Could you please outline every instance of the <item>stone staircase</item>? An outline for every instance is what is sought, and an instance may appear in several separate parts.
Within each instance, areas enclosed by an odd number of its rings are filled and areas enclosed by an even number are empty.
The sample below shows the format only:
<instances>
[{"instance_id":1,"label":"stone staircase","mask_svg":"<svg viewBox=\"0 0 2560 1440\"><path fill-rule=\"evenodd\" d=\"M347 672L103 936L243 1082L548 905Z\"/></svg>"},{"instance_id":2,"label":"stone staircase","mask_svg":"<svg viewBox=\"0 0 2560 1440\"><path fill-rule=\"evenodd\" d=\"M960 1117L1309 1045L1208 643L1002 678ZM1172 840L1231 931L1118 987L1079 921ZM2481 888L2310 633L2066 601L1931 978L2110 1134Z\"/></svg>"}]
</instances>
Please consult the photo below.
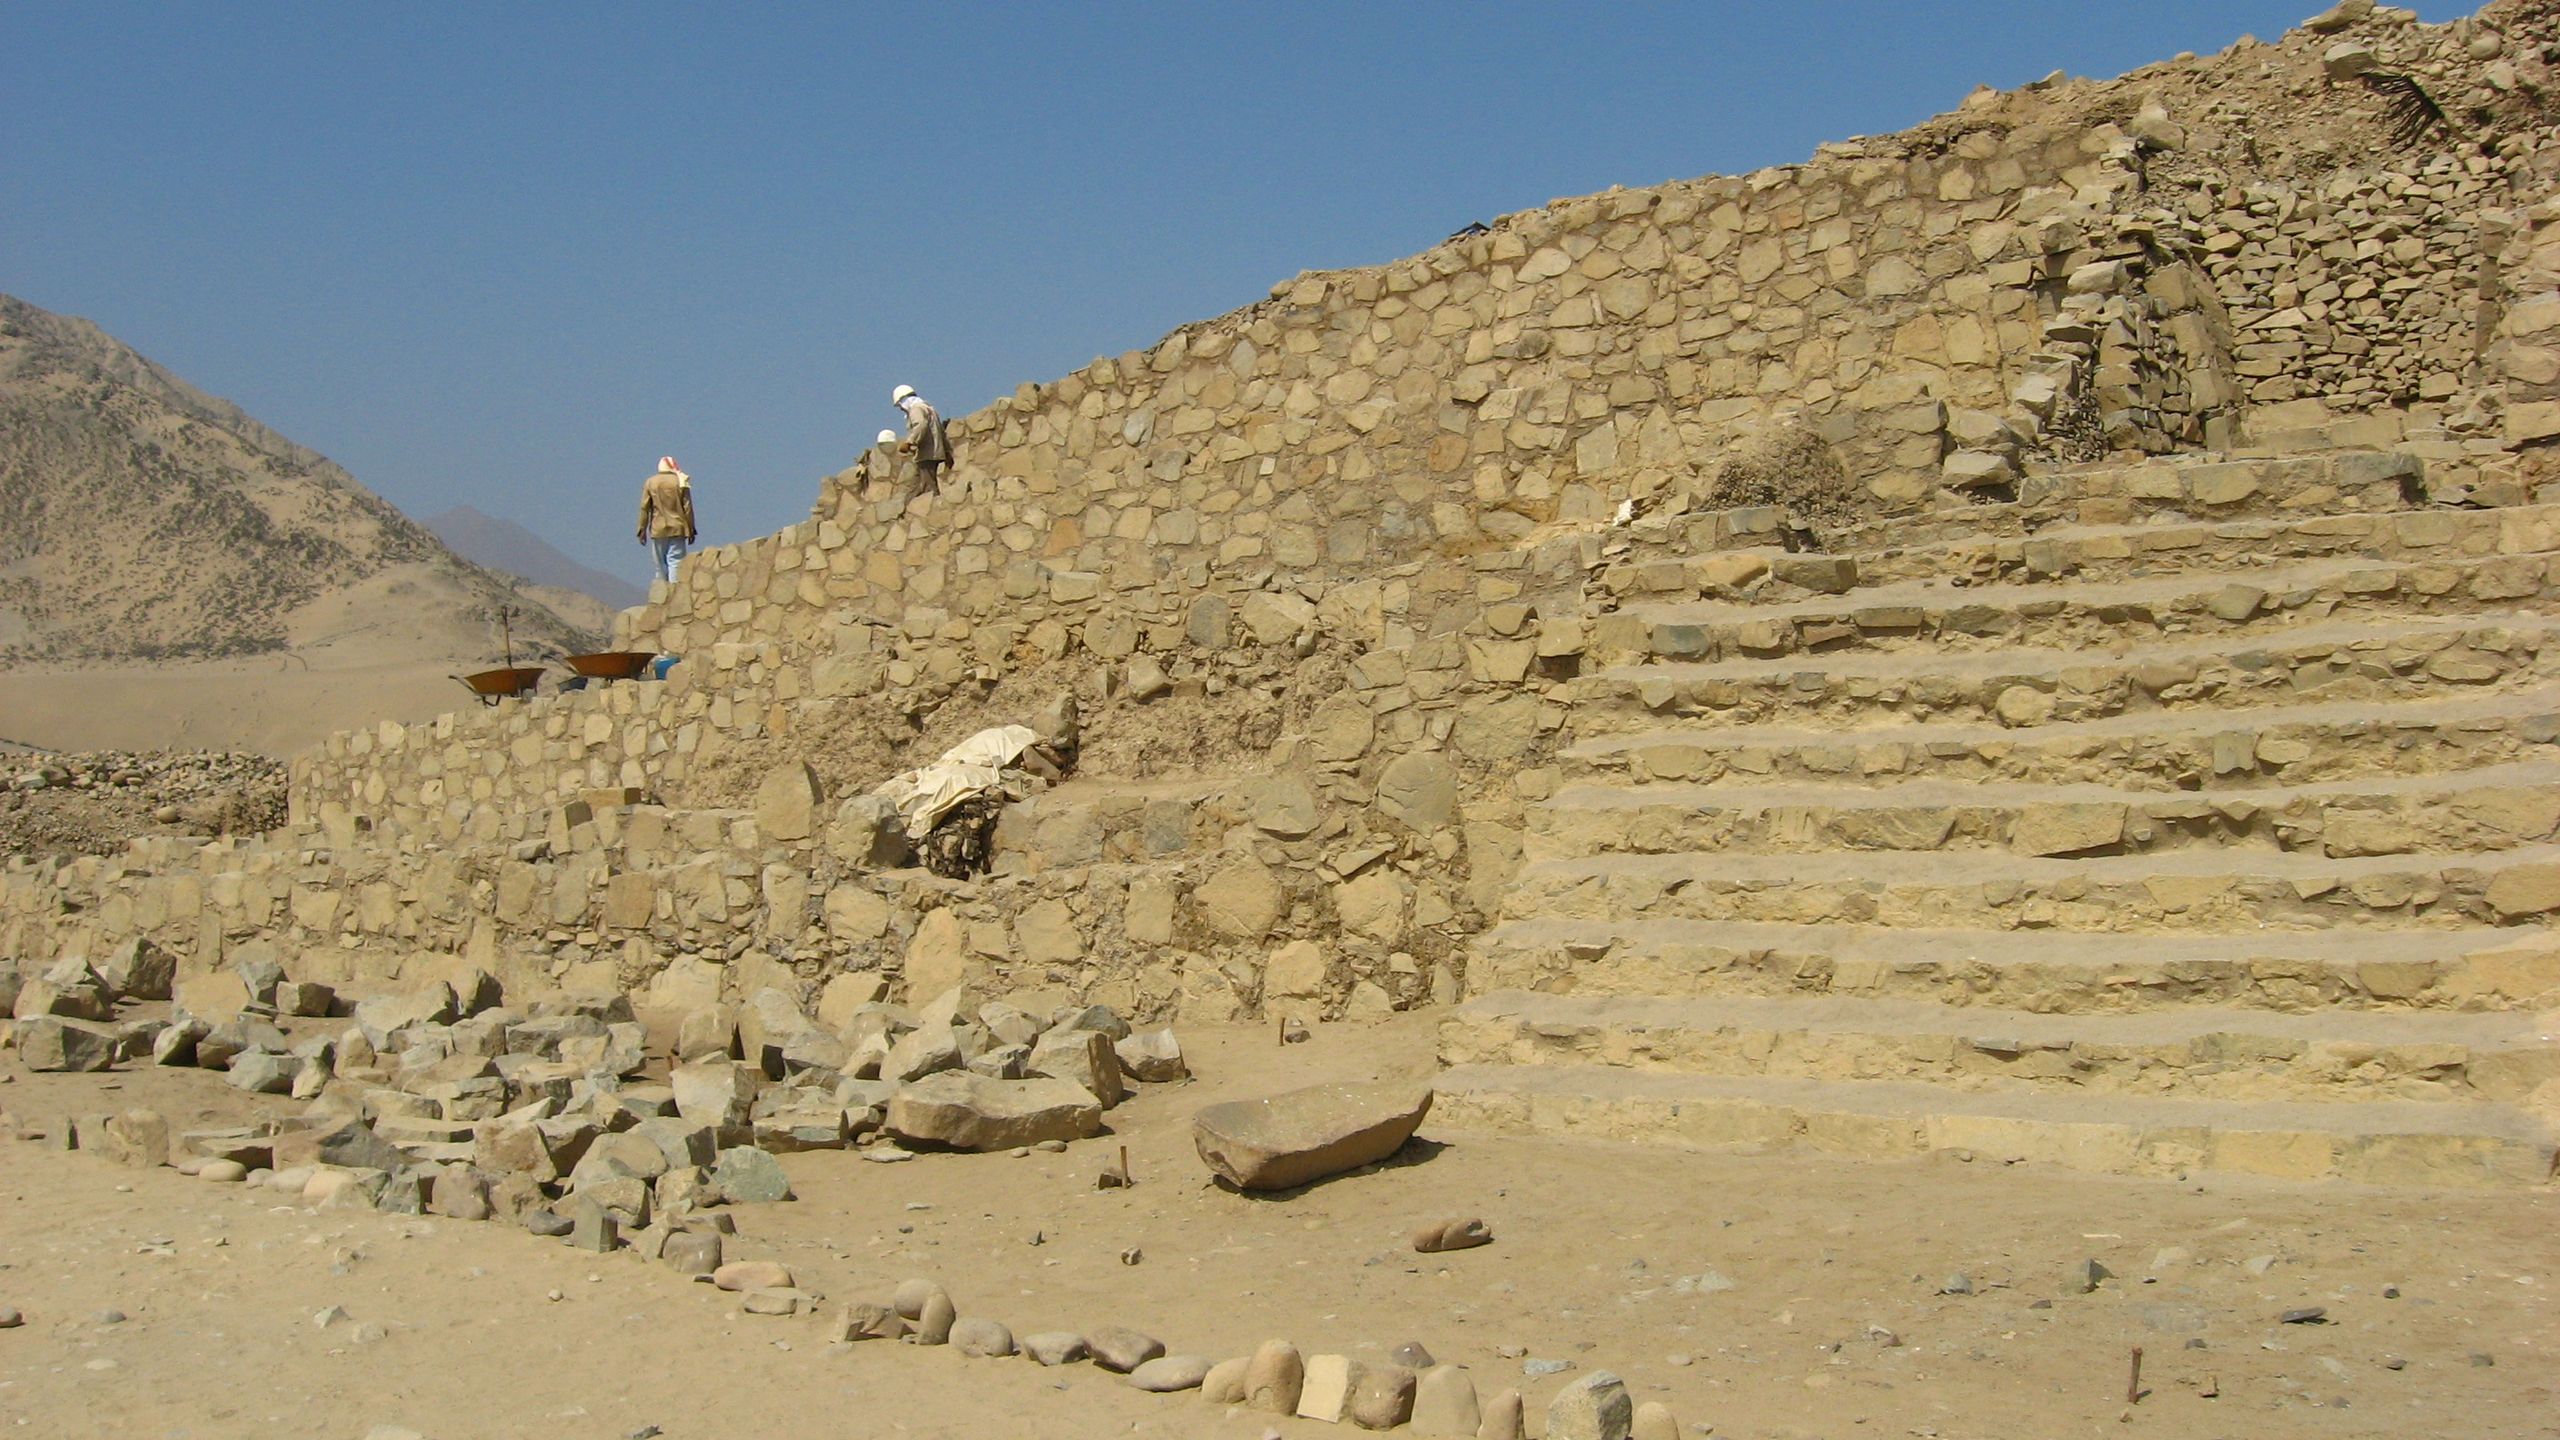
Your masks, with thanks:
<instances>
[{"instance_id":1,"label":"stone staircase","mask_svg":"<svg viewBox=\"0 0 2560 1440\"><path fill-rule=\"evenodd\" d=\"M2550 1182L2560 1095L2560 621L2560 506L2428 509L2421 463L2400 453L2354 453L2117 464L2026 478L2008 500L1824 535L1817 552L1767 509L1639 520L1606 576L1618 609L1595 623L1592 663L1568 685L1569 742L1553 768L1524 777L1525 853L1501 922L1473 945L1466 1002L1443 1025L1440 1124L1693 1144L1786 1143L1885 1156L1948 1149L2128 1174L2217 1171L2435 1186Z\"/></svg>"}]
</instances>

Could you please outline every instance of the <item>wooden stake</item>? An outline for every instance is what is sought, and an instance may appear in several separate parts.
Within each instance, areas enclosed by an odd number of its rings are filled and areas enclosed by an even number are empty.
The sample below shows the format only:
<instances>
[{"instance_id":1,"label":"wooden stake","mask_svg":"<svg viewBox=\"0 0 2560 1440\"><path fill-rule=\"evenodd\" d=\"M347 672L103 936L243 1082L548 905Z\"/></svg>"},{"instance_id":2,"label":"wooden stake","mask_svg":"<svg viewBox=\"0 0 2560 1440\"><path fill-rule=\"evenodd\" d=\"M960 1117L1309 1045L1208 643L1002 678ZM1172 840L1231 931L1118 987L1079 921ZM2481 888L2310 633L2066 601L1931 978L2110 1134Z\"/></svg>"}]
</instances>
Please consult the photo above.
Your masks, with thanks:
<instances>
[{"instance_id":1,"label":"wooden stake","mask_svg":"<svg viewBox=\"0 0 2560 1440\"><path fill-rule=\"evenodd\" d=\"M2143 1347L2134 1345L2131 1350L2129 1375L2126 1398L2128 1404L2138 1404L2141 1397L2140 1380L2143 1355Z\"/></svg>"},{"instance_id":2,"label":"wooden stake","mask_svg":"<svg viewBox=\"0 0 2560 1440\"><path fill-rule=\"evenodd\" d=\"M1127 1146L1123 1144L1119 1148L1121 1174L1124 1187L1134 1185L1134 1178L1130 1168Z\"/></svg>"}]
</instances>

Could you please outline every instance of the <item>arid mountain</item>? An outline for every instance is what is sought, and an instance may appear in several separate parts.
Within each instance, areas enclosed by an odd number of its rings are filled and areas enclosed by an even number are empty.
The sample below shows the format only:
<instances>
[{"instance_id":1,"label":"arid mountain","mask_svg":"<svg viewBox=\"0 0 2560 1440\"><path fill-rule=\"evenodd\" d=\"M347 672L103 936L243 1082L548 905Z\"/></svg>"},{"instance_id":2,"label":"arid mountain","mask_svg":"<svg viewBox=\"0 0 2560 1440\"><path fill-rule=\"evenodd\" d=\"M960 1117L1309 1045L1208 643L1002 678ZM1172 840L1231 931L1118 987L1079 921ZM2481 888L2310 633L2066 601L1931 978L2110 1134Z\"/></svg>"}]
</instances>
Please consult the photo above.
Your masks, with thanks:
<instances>
[{"instance_id":1,"label":"arid mountain","mask_svg":"<svg viewBox=\"0 0 2560 1440\"><path fill-rule=\"evenodd\" d=\"M467 699L446 676L500 663L505 646L500 611L509 609L519 659L591 648L595 612L564 618L539 591L470 563L331 462L260 425L232 404L204 394L91 325L0 294L0 672L0 737L59 748L237 745L288 754L333 729L378 718L422 718Z\"/></svg>"},{"instance_id":2,"label":"arid mountain","mask_svg":"<svg viewBox=\"0 0 2560 1440\"><path fill-rule=\"evenodd\" d=\"M610 611L641 604L646 598L646 588L633 580L581 564L518 523L463 505L424 519L422 523L458 555L485 568L521 577L537 586L582 594L599 602Z\"/></svg>"}]
</instances>

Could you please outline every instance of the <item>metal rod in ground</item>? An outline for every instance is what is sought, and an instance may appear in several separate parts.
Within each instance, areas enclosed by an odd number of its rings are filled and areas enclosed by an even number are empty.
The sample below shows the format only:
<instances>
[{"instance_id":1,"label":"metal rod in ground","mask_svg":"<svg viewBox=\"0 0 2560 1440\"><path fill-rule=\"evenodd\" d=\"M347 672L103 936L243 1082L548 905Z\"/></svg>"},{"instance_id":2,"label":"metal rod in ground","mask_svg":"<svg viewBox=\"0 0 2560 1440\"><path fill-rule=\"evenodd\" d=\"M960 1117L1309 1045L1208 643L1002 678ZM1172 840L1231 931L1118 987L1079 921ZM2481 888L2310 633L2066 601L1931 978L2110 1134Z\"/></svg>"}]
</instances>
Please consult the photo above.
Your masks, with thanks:
<instances>
[{"instance_id":1,"label":"metal rod in ground","mask_svg":"<svg viewBox=\"0 0 2560 1440\"><path fill-rule=\"evenodd\" d=\"M1134 1185L1134 1178L1130 1168L1127 1145L1123 1144L1119 1148L1121 1174L1124 1186Z\"/></svg>"},{"instance_id":2,"label":"metal rod in ground","mask_svg":"<svg viewBox=\"0 0 2560 1440\"><path fill-rule=\"evenodd\" d=\"M2131 1348L2130 1367L2126 1398L2128 1404L2138 1404L2141 1397L2140 1379L2143 1356L2143 1348L2135 1345Z\"/></svg>"}]
</instances>

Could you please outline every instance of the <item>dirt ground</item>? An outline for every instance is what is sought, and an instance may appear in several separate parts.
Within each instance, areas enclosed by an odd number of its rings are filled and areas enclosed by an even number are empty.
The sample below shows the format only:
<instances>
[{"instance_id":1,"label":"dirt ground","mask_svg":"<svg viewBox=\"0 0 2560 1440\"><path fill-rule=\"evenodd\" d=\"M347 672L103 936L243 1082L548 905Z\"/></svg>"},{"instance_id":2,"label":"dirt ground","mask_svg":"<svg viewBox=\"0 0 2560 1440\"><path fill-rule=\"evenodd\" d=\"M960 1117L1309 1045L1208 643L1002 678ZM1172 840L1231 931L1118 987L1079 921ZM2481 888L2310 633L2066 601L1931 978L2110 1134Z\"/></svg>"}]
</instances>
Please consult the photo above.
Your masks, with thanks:
<instances>
[{"instance_id":1,"label":"dirt ground","mask_svg":"<svg viewBox=\"0 0 2560 1440\"><path fill-rule=\"evenodd\" d=\"M1188 1353L1239 1355L1267 1337L1377 1359L1408 1339L1530 1397L1533 1435L1554 1389L1596 1367L1673 1406L1691 1434L1739 1437L2560 1435L2555 1196L2108 1179L1954 1159L1868 1164L1780 1153L1705 1153L1434 1133L1389 1165L1267 1200L1212 1189L1189 1143L1188 1116L1204 1103L1325 1079L1429 1074L1428 1016L1320 1029L1310 1043L1282 1048L1258 1026L1185 1032L1198 1080L1148 1089L1109 1117L1113 1133L1058 1154L933 1155L886 1166L834 1151L785 1156L797 1201L738 1210L732 1257L781 1259L834 1310L922 1274L1019 1332L1125 1323ZM26 1140L0 1141L0 1301L27 1321L0 1334L0 1433L31 1437L361 1437L380 1424L438 1437L1156 1436L1311 1437L1334 1430L1139 1393L1088 1365L1056 1370L893 1344L830 1346L825 1319L747 1317L731 1297L627 1254L600 1258L499 1225L303 1209L270 1192L128 1169ZM150 1105L183 1127L278 1107L195 1070L34 1075L0 1063L0 1107L34 1132L64 1115ZM1403 1237L1422 1220L1483 1217L1497 1242L1451 1255L1413 1255ZM1098 1192L1094 1174L1125 1143L1139 1184ZM2114 1273L2092 1294L2073 1293L2066 1272L2092 1258ZM2142 1400L2124 1399L2132 1347L2145 1349ZM2325 1324L2278 1324L2281 1311L2321 1306ZM1528 1380L1525 1361L1574 1367ZM1960 1273L1975 1293L1940 1293Z\"/></svg>"}]
</instances>

